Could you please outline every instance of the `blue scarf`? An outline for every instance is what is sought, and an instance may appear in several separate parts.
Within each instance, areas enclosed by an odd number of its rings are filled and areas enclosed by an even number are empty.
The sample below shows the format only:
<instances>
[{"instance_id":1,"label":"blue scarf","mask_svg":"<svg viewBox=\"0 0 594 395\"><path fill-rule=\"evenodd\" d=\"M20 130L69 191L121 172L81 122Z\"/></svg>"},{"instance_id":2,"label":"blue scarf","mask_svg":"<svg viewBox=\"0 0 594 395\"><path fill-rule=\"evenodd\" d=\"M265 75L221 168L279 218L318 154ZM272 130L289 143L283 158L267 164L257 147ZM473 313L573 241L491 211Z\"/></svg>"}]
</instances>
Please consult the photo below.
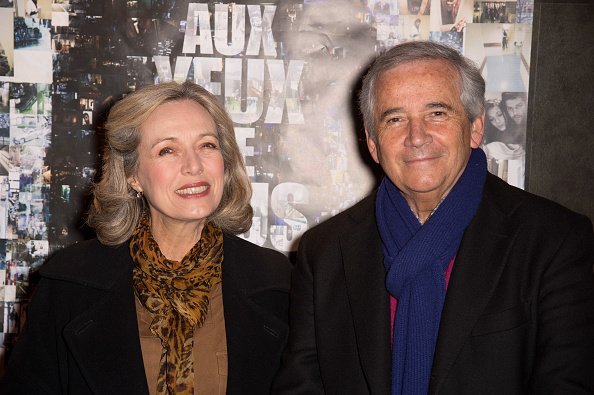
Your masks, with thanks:
<instances>
[{"instance_id":1,"label":"blue scarf","mask_svg":"<svg viewBox=\"0 0 594 395\"><path fill-rule=\"evenodd\" d=\"M485 155L481 149L473 149L468 163L462 175L450 192L426 222L421 225L397 187L385 176L378 190L376 205L376 214L379 231L383 243L384 263L387 273L386 284L388 291L399 301L395 318L392 357L392 395L427 395L442 309L445 298L445 271L457 252L465 230L478 209L487 172Z\"/></svg>"}]
</instances>

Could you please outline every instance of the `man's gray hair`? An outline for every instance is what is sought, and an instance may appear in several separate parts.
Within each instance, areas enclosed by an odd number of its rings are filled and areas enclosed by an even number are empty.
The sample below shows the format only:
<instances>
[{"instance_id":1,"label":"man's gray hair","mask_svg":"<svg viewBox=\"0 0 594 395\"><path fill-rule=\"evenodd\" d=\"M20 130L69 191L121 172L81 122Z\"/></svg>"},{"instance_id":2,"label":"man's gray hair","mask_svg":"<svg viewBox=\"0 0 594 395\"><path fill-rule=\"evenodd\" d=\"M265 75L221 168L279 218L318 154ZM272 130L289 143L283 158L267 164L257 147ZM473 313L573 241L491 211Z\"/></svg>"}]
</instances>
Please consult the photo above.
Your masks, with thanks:
<instances>
[{"instance_id":1,"label":"man's gray hair","mask_svg":"<svg viewBox=\"0 0 594 395\"><path fill-rule=\"evenodd\" d=\"M375 119L374 109L376 100L377 82L382 73L402 64L418 61L431 60L444 60L457 70L460 76L460 98L465 110L467 118L472 121L484 113L484 104L485 82L475 64L469 59L461 55L454 49L442 44L425 41L413 41L398 45L379 55L373 62L364 78L359 98L360 109L363 116L364 126L373 140L378 141L374 123Z\"/></svg>"}]
</instances>

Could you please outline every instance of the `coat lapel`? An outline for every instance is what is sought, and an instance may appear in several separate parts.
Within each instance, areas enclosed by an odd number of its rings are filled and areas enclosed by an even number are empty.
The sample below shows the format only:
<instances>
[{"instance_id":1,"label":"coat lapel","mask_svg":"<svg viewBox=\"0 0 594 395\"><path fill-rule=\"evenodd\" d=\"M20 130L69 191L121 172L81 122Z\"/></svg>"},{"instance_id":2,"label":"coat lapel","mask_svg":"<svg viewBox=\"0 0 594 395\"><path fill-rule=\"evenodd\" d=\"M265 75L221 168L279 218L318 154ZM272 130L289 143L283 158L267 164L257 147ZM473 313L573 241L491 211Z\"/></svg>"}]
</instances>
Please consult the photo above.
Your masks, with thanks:
<instances>
[{"instance_id":1,"label":"coat lapel","mask_svg":"<svg viewBox=\"0 0 594 395\"><path fill-rule=\"evenodd\" d=\"M371 392L375 394L386 394L390 393L391 373L390 330L389 313L389 297L385 287L385 270L383 264L383 256L381 243L375 222L373 202L374 197L368 199L370 204L361 206L362 210L353 213L354 224L351 231L345 232L339 235L344 267L347 290L350 304L352 311L358 350L363 370Z\"/></svg>"},{"instance_id":2,"label":"coat lapel","mask_svg":"<svg viewBox=\"0 0 594 395\"><path fill-rule=\"evenodd\" d=\"M511 244L506 225L507 214L499 209L494 203L498 199L485 193L481 207L466 231L455 261L444 305L433 365L429 394L437 393L465 343L469 338L474 325L490 299L501 276Z\"/></svg>"},{"instance_id":3,"label":"coat lapel","mask_svg":"<svg viewBox=\"0 0 594 395\"><path fill-rule=\"evenodd\" d=\"M144 394L148 392L141 351L134 301L131 270L127 270L110 288L106 290L103 297L88 310L74 319L65 327L64 334L65 341L78 365L83 376L94 393L125 394ZM113 380L120 376L122 380Z\"/></svg>"},{"instance_id":4,"label":"coat lapel","mask_svg":"<svg viewBox=\"0 0 594 395\"><path fill-rule=\"evenodd\" d=\"M227 393L257 393L262 391L263 372L268 371L274 373L270 368L270 364L279 362L270 360L270 356L276 356L280 355L288 337L288 325L280 319L257 304L251 298L255 293L264 292L269 298L280 297L288 297L288 290L262 289L256 289L246 280L250 277L244 272L254 267L248 263L254 258L249 256L227 238L225 242L225 257L222 268L223 299L228 360L228 372ZM268 381L273 379L269 376Z\"/></svg>"}]
</instances>

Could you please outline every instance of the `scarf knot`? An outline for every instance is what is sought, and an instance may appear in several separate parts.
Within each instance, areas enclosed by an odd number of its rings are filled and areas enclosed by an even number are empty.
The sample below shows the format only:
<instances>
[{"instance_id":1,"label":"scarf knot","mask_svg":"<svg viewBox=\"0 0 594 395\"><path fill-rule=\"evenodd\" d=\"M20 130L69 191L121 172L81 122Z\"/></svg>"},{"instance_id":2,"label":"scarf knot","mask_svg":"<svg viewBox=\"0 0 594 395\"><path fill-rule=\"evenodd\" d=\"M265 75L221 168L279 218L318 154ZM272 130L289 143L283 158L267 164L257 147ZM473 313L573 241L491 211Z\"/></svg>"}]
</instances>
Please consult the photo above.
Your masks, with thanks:
<instances>
[{"instance_id":1,"label":"scarf knot","mask_svg":"<svg viewBox=\"0 0 594 395\"><path fill-rule=\"evenodd\" d=\"M392 394L427 395L441 314L445 298L445 270L458 251L464 232L478 209L487 172L485 155L481 149L473 149L464 171L452 189L425 223L421 225L399 190L388 178L384 178L378 190L376 204L376 217L383 248L387 291L399 301L394 324L392 359Z\"/></svg>"},{"instance_id":2,"label":"scarf knot","mask_svg":"<svg viewBox=\"0 0 594 395\"><path fill-rule=\"evenodd\" d=\"M223 258L223 237L222 230L211 222L205 224L200 239L180 263L171 261L164 257L152 235L148 216L145 216L135 231L129 245L132 258L134 262L133 277L135 292L141 304L145 307L152 317L150 328L151 332L160 339L163 348L161 356L159 374L157 382L157 394L193 394L194 377L192 353L194 329L201 326L206 318L209 304L209 294L212 286L221 281L221 265Z\"/></svg>"}]
</instances>

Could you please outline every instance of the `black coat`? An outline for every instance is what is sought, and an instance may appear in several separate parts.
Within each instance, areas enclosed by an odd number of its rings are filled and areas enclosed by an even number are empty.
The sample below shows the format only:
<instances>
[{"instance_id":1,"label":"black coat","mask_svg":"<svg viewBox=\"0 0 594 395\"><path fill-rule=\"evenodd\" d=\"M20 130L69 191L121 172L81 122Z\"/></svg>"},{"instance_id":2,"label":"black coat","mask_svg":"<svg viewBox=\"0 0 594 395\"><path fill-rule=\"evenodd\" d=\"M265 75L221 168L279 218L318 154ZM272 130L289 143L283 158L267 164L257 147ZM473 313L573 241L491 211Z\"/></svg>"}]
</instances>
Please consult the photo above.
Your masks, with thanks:
<instances>
[{"instance_id":1,"label":"black coat","mask_svg":"<svg viewBox=\"0 0 594 395\"><path fill-rule=\"evenodd\" d=\"M431 375L429 394L451 395L500 394L594 394L594 238L591 221L554 203L509 186L494 176L488 175L480 207L465 233L453 266L442 315ZM291 289L291 326L288 344L273 392L284 394L360 394L389 395L391 385L390 312L381 242L375 219L375 196L371 196L352 208L305 233L300 243Z\"/></svg>"},{"instance_id":2,"label":"black coat","mask_svg":"<svg viewBox=\"0 0 594 395\"><path fill-rule=\"evenodd\" d=\"M42 278L36 289L29 308L28 319L9 361L8 368L0 394L88 394L131 395L148 393L140 344L132 281L132 264L127 243L117 247L107 247L95 240L78 243L57 253L40 271ZM280 356L286 341L288 329L288 296L290 265L283 255L275 251L259 247L237 237L224 234L224 260L222 264L222 290L228 354L228 372L227 393L232 394L264 394L269 392L271 383L280 363Z\"/></svg>"}]
</instances>

